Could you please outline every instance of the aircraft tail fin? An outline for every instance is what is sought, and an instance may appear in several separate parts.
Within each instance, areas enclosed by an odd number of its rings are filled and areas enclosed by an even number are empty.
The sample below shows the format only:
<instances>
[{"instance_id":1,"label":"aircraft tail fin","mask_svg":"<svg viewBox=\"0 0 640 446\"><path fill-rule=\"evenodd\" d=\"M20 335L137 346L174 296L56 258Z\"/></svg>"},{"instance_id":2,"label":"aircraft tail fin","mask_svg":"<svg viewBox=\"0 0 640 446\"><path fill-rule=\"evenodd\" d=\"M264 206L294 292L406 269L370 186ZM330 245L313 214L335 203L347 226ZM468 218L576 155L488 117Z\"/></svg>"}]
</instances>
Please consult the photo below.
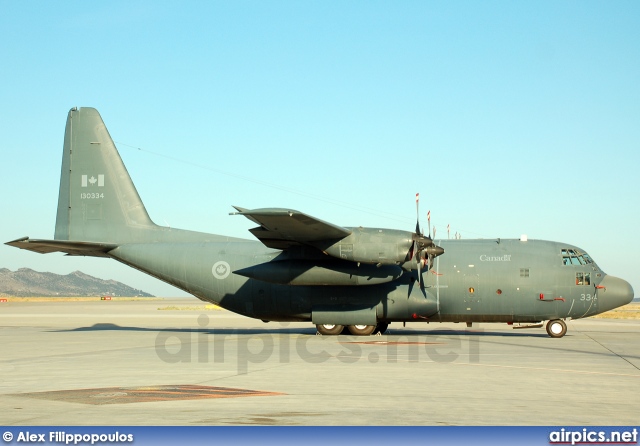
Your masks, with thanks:
<instances>
[{"instance_id":1,"label":"aircraft tail fin","mask_svg":"<svg viewBox=\"0 0 640 446\"><path fill-rule=\"evenodd\" d=\"M98 111L93 108L74 108L69 111L66 125L58 206L54 239L104 243L118 243L134 241L143 233L158 227L150 219L146 210Z\"/></svg>"}]
</instances>

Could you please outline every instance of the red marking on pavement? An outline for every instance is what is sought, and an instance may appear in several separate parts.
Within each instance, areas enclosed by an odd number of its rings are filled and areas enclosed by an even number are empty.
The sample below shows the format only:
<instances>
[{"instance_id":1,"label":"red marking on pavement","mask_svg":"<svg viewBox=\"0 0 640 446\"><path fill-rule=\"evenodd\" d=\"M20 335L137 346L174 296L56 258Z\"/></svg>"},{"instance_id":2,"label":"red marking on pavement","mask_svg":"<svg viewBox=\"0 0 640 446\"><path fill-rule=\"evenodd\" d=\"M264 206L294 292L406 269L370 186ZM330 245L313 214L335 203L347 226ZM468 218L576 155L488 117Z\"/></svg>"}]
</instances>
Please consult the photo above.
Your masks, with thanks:
<instances>
[{"instance_id":1,"label":"red marking on pavement","mask_svg":"<svg viewBox=\"0 0 640 446\"><path fill-rule=\"evenodd\" d=\"M68 402L97 405L168 401L225 398L232 398L256 396L269 396L284 395L283 393L235 388L203 386L195 385L166 385L162 386L120 387L64 390L15 394L13 395L32 398Z\"/></svg>"}]
</instances>

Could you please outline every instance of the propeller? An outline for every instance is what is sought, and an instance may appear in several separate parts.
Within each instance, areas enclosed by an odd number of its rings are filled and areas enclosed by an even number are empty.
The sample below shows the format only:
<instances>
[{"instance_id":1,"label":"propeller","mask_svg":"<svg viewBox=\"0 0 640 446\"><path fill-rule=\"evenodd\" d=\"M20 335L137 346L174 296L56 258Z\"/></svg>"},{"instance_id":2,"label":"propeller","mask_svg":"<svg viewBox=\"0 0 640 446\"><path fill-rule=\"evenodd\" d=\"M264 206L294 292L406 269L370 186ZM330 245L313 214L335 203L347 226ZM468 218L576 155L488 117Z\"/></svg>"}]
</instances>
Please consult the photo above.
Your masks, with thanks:
<instances>
[{"instance_id":1,"label":"propeller","mask_svg":"<svg viewBox=\"0 0 640 446\"><path fill-rule=\"evenodd\" d=\"M422 276L422 267L427 265L427 269L431 269L433 265L433 259L444 252L444 249L434 244L431 238L430 211L428 213L428 227L429 235L425 237L420 228L419 215L419 193L416 194L416 209L417 217L416 230L412 237L413 239L413 244L411 250L411 257L415 259L417 266L419 281L422 287L424 284ZM434 238L435 236L435 226L434 228Z\"/></svg>"}]
</instances>

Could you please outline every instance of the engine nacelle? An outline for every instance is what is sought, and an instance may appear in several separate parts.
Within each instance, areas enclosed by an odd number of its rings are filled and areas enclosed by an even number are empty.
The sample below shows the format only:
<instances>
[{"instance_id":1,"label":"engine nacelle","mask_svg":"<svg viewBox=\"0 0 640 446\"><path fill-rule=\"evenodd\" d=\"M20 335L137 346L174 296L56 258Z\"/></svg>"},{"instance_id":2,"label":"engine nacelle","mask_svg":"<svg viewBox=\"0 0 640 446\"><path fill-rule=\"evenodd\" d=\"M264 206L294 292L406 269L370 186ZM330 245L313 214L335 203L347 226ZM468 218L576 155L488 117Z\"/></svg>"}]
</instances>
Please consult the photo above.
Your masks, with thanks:
<instances>
[{"instance_id":1,"label":"engine nacelle","mask_svg":"<svg viewBox=\"0 0 640 446\"><path fill-rule=\"evenodd\" d=\"M403 274L402 268L396 265L385 265L378 267L374 265L366 264L357 265L351 262L342 262L337 260L321 261L292 259L288 260L272 261L235 271L233 273L254 279L276 284L300 286L329 285L349 286L358 285L373 285L385 283L395 280Z\"/></svg>"},{"instance_id":2,"label":"engine nacelle","mask_svg":"<svg viewBox=\"0 0 640 446\"><path fill-rule=\"evenodd\" d=\"M406 231L358 227L360 228L347 228L353 231L350 235L332 244L324 243L313 244L330 256L345 260L367 264L386 265L400 265L409 260L409 253L413 244L412 233Z\"/></svg>"}]
</instances>

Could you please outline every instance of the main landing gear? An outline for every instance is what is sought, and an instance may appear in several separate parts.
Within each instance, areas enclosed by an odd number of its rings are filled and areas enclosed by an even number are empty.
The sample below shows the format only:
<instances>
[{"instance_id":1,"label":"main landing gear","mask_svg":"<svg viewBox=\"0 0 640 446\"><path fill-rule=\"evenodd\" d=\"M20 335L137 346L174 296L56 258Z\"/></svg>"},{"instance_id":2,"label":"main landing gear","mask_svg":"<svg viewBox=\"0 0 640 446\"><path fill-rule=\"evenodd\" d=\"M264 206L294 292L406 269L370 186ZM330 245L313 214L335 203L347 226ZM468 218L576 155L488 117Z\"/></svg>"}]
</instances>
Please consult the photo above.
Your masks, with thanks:
<instances>
[{"instance_id":1,"label":"main landing gear","mask_svg":"<svg viewBox=\"0 0 640 446\"><path fill-rule=\"evenodd\" d=\"M372 334L382 334L387 330L389 323L381 322L376 325L351 325L347 326L330 324L320 324L316 326L318 334L323 335L337 335L346 331L347 332L352 335L359 336L368 336Z\"/></svg>"},{"instance_id":2,"label":"main landing gear","mask_svg":"<svg viewBox=\"0 0 640 446\"><path fill-rule=\"evenodd\" d=\"M316 324L317 330L317 332L321 335L337 335L341 334L344 328L344 326L342 325L326 324L319 325L321 324L317 325Z\"/></svg>"}]
</instances>

